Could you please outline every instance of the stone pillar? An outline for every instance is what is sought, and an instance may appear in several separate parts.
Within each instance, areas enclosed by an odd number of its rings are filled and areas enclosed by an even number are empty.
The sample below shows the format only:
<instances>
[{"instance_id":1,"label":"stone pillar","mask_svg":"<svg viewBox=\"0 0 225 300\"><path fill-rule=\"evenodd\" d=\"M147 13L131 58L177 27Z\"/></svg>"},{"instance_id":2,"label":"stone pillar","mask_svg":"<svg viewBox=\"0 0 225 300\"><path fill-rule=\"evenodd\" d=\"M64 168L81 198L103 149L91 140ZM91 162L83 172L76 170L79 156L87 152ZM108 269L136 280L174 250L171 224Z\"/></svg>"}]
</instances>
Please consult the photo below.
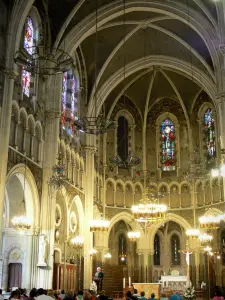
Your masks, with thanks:
<instances>
[{"instance_id":1,"label":"stone pillar","mask_svg":"<svg viewBox=\"0 0 225 300\"><path fill-rule=\"evenodd\" d=\"M94 186L94 154L96 150L94 146L95 146L95 136L87 135L87 141L85 149L86 157L85 164L86 162L86 169L89 172L85 172L85 201L84 208L85 212L84 227L84 236L85 240L84 247L84 289L89 290L92 279L92 260L90 254L90 250L93 246L93 240L92 233L90 233L90 229L88 224L89 220L93 220L93 208Z\"/></svg>"},{"instance_id":2,"label":"stone pillar","mask_svg":"<svg viewBox=\"0 0 225 300\"><path fill-rule=\"evenodd\" d=\"M53 187L49 186L48 182L52 175L52 166L56 164L57 150L58 140L57 139L59 132L59 119L61 115L60 111L46 111L46 116L45 133L46 137L44 146L45 148L45 158L43 164L43 176L42 199L41 204L40 227L41 229L40 236L47 236L47 260L46 262L47 266L39 268L38 273L38 282L37 286L42 287L49 290L52 286L53 266L54 240L55 230L55 215L56 195L56 191Z\"/></svg>"},{"instance_id":3,"label":"stone pillar","mask_svg":"<svg viewBox=\"0 0 225 300\"><path fill-rule=\"evenodd\" d=\"M44 149L43 172L43 180L41 205L40 220L40 229L39 248L45 239L45 260L46 266L42 266L38 268L38 278L36 286L48 289L52 288L54 249L55 224L56 191L52 185L51 187L48 183L52 175L52 168L56 163L58 148L59 122L61 115L61 103L62 81L62 75L57 75L47 79L45 85L49 88L48 93L43 93L43 100L46 101L45 122L45 138Z\"/></svg>"},{"instance_id":4,"label":"stone pillar","mask_svg":"<svg viewBox=\"0 0 225 300\"><path fill-rule=\"evenodd\" d=\"M5 189L5 184L7 172L8 150L10 131L11 119L12 105L12 101L14 85L14 81L17 75L14 70L6 70L5 73L4 85L3 98L3 102L1 111L0 126L0 142L1 140L0 147L0 204L1 202L0 209L0 216L2 217L4 205ZM0 222L0 234L1 232L0 241L0 270L2 267L2 222ZM1 283L1 277L0 279L0 285Z\"/></svg>"},{"instance_id":5,"label":"stone pillar","mask_svg":"<svg viewBox=\"0 0 225 300\"><path fill-rule=\"evenodd\" d=\"M30 288L35 287L37 283L37 273L38 253L38 244L39 240L38 236L39 234L39 230L35 229L33 234L32 237L32 245L31 262L31 266L30 283Z\"/></svg>"}]
</instances>

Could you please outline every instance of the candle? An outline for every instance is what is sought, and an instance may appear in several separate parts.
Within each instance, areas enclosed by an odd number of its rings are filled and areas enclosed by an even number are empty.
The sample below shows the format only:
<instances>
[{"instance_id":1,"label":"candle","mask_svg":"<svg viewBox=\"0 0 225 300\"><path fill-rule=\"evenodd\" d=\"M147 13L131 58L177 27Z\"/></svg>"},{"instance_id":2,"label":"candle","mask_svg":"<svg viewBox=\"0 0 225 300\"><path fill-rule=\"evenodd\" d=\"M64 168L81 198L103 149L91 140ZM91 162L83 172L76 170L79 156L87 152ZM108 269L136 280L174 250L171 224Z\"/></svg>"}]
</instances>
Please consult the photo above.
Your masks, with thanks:
<instances>
[{"instance_id":1,"label":"candle","mask_svg":"<svg viewBox=\"0 0 225 300\"><path fill-rule=\"evenodd\" d=\"M123 278L123 287L125 290L125 278Z\"/></svg>"},{"instance_id":2,"label":"candle","mask_svg":"<svg viewBox=\"0 0 225 300\"><path fill-rule=\"evenodd\" d=\"M129 287L131 287L131 277L129 277Z\"/></svg>"}]
</instances>

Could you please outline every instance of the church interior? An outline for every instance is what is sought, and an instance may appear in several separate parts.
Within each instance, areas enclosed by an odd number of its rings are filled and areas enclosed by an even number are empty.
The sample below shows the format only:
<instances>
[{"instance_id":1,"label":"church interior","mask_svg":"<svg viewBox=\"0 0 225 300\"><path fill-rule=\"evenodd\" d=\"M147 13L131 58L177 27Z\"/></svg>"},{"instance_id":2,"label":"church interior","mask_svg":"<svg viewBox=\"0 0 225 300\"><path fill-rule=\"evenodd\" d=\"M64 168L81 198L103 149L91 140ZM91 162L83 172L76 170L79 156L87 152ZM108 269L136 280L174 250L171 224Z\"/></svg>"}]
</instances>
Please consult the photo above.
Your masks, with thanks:
<instances>
[{"instance_id":1,"label":"church interior","mask_svg":"<svg viewBox=\"0 0 225 300\"><path fill-rule=\"evenodd\" d=\"M183 291L189 283L201 294L202 282L206 285L205 289L212 294L215 286L225 287L225 60L225 2L221 0L54 0L0 0L0 216L3 220L0 224L0 287L6 292L15 287L30 289L34 287L57 290L89 290L97 268L101 266L104 277L102 282L104 291L113 298L122 298L124 291L134 288L170 291L178 290Z\"/></svg>"}]
</instances>

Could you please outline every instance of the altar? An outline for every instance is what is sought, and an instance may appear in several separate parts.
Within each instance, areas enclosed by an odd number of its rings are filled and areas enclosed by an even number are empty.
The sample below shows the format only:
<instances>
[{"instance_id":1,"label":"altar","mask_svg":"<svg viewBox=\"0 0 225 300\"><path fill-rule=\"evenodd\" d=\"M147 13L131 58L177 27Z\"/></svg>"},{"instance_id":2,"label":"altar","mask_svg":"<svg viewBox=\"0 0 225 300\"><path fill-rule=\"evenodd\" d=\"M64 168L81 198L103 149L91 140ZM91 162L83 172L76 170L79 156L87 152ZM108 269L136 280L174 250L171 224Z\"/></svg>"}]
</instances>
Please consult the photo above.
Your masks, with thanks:
<instances>
[{"instance_id":1,"label":"altar","mask_svg":"<svg viewBox=\"0 0 225 300\"><path fill-rule=\"evenodd\" d=\"M161 280L160 281L162 285L162 288L166 288L175 286L177 285L182 286L186 286L187 282L187 276L178 275L174 276L172 275L168 275L170 276L161 276Z\"/></svg>"},{"instance_id":2,"label":"altar","mask_svg":"<svg viewBox=\"0 0 225 300\"><path fill-rule=\"evenodd\" d=\"M134 290L135 289L137 289L139 295L143 290L145 292L145 296L146 298L150 298L152 293L156 294L155 295L155 298L158 299L160 298L160 294L161 284L157 283L133 283Z\"/></svg>"}]
</instances>

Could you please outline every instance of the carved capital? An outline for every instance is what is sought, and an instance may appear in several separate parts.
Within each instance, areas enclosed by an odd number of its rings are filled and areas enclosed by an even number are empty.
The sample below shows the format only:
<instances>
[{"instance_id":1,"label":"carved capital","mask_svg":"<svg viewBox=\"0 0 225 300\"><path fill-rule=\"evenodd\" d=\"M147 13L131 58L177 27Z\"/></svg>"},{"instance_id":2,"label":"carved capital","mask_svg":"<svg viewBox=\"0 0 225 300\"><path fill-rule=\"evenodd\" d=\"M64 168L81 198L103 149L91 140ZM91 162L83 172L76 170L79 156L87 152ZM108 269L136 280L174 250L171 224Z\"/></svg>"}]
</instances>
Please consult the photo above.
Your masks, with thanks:
<instances>
[{"instance_id":1,"label":"carved capital","mask_svg":"<svg viewBox=\"0 0 225 300\"><path fill-rule=\"evenodd\" d=\"M97 151L97 148L92 146L85 146L84 150L85 150L86 153L93 154Z\"/></svg>"},{"instance_id":2,"label":"carved capital","mask_svg":"<svg viewBox=\"0 0 225 300\"><path fill-rule=\"evenodd\" d=\"M225 54L225 44L223 43L224 44L220 44L219 46L219 50L224 56Z\"/></svg>"},{"instance_id":3,"label":"carved capital","mask_svg":"<svg viewBox=\"0 0 225 300\"><path fill-rule=\"evenodd\" d=\"M60 110L53 110L49 111L45 111L45 116L48 118L54 119L55 118L60 118L61 117L61 113Z\"/></svg>"},{"instance_id":4,"label":"carved capital","mask_svg":"<svg viewBox=\"0 0 225 300\"><path fill-rule=\"evenodd\" d=\"M14 71L16 70L10 69L5 69L4 72L4 74L7 79L11 79L15 80L18 75L18 72Z\"/></svg>"}]
</instances>

